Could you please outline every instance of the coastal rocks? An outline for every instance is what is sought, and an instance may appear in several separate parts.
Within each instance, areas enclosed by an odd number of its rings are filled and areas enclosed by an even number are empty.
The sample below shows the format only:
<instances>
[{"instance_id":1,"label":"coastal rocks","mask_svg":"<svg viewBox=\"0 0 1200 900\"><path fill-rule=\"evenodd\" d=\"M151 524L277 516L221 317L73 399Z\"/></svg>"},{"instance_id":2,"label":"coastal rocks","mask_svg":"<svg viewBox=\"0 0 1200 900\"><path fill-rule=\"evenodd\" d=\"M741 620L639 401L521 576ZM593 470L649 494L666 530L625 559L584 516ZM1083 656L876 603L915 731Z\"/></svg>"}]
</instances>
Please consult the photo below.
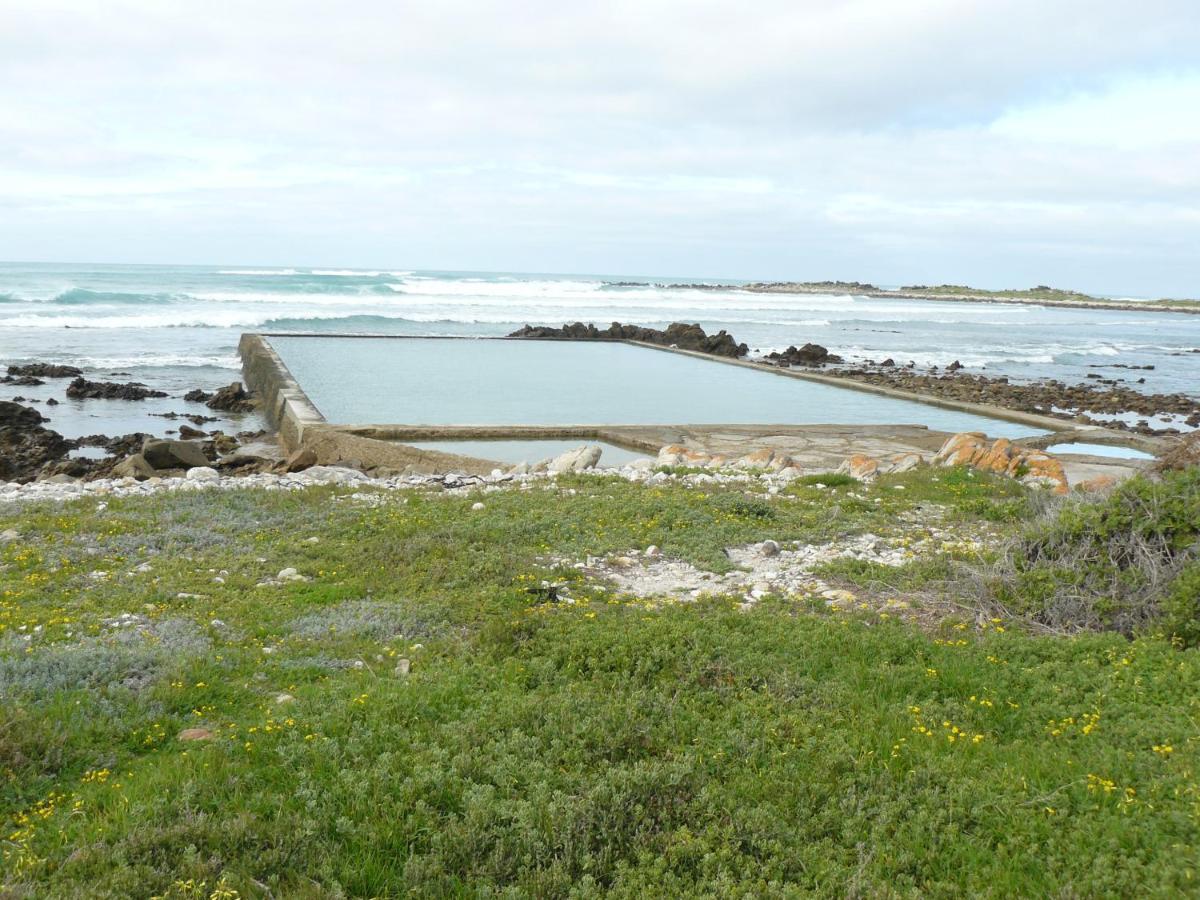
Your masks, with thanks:
<instances>
[{"instance_id":1,"label":"coastal rocks","mask_svg":"<svg viewBox=\"0 0 1200 900\"><path fill-rule=\"evenodd\" d=\"M813 343L807 343L800 347L790 346L782 352L770 352L765 358L782 367L796 366L817 367L827 364L844 362L841 357L832 354L823 346Z\"/></svg>"},{"instance_id":2,"label":"coastal rocks","mask_svg":"<svg viewBox=\"0 0 1200 900\"><path fill-rule=\"evenodd\" d=\"M227 412L244 413L253 411L256 405L250 394L246 392L240 382L235 382L217 391L205 404L211 409Z\"/></svg>"},{"instance_id":3,"label":"coastal rocks","mask_svg":"<svg viewBox=\"0 0 1200 900\"><path fill-rule=\"evenodd\" d=\"M143 445L140 456L154 469L187 469L198 466L207 468L211 462L199 446L192 442L148 439Z\"/></svg>"},{"instance_id":4,"label":"coastal rocks","mask_svg":"<svg viewBox=\"0 0 1200 900\"><path fill-rule=\"evenodd\" d=\"M945 466L964 465L982 471L988 471L1013 477L1028 485L1048 487L1056 493L1066 493L1068 489L1067 477L1060 461L1046 452L1019 446L1004 438L989 443L985 435L979 432L958 433L949 438L933 459L933 464Z\"/></svg>"},{"instance_id":5,"label":"coastal rocks","mask_svg":"<svg viewBox=\"0 0 1200 900\"><path fill-rule=\"evenodd\" d=\"M712 355L733 358L745 356L749 351L748 345L737 343L733 337L723 330L714 335L708 335L699 324L673 323L663 330L614 322L606 329L601 330L594 325L577 322L557 328L549 326L527 326L507 336L511 338L561 340L636 341L700 352Z\"/></svg>"},{"instance_id":6,"label":"coastal rocks","mask_svg":"<svg viewBox=\"0 0 1200 900\"><path fill-rule=\"evenodd\" d=\"M186 393L183 398L185 401L206 403L213 398L212 392L206 392L201 389L197 388Z\"/></svg>"},{"instance_id":7,"label":"coastal rocks","mask_svg":"<svg viewBox=\"0 0 1200 900\"><path fill-rule=\"evenodd\" d=\"M895 455L881 460L862 454L855 454L848 458L835 470L835 474L846 474L860 481L869 482L881 475L905 473L925 464L925 459L918 454L909 452Z\"/></svg>"},{"instance_id":8,"label":"coastal rocks","mask_svg":"<svg viewBox=\"0 0 1200 900\"><path fill-rule=\"evenodd\" d=\"M1154 465L1154 470L1160 472L1181 470L1195 466L1200 466L1200 431L1191 434L1181 439L1173 446L1161 455Z\"/></svg>"},{"instance_id":9,"label":"coastal rocks","mask_svg":"<svg viewBox=\"0 0 1200 900\"><path fill-rule=\"evenodd\" d=\"M73 399L116 399L138 401L148 398L160 398L168 396L165 392L154 390L139 383L93 382L78 376L67 386L66 395Z\"/></svg>"},{"instance_id":10,"label":"coastal rocks","mask_svg":"<svg viewBox=\"0 0 1200 900\"><path fill-rule=\"evenodd\" d=\"M161 474L139 453L127 457L116 464L111 471L111 475L116 478L134 478L140 480L147 479Z\"/></svg>"},{"instance_id":11,"label":"coastal rocks","mask_svg":"<svg viewBox=\"0 0 1200 900\"><path fill-rule=\"evenodd\" d=\"M718 469L729 468L747 471L761 470L786 477L794 477L800 475L800 469L792 458L771 448L761 448L739 457L730 457L719 454L710 454L680 445L673 444L662 446L655 461L658 466L675 466Z\"/></svg>"},{"instance_id":12,"label":"coastal rocks","mask_svg":"<svg viewBox=\"0 0 1200 900\"><path fill-rule=\"evenodd\" d=\"M9 365L6 370L9 376L37 377L42 378L50 377L54 378L75 377L83 374L81 369L72 366L41 363L20 365Z\"/></svg>"},{"instance_id":13,"label":"coastal rocks","mask_svg":"<svg viewBox=\"0 0 1200 900\"><path fill-rule=\"evenodd\" d=\"M43 379L30 375L10 375L0 378L0 382L17 386L40 386L46 383Z\"/></svg>"},{"instance_id":14,"label":"coastal rocks","mask_svg":"<svg viewBox=\"0 0 1200 900\"><path fill-rule=\"evenodd\" d=\"M207 433L203 431L185 424L180 426L179 433L181 439L190 440L208 437Z\"/></svg>"},{"instance_id":15,"label":"coastal rocks","mask_svg":"<svg viewBox=\"0 0 1200 900\"><path fill-rule=\"evenodd\" d=\"M32 480L46 464L65 457L72 445L58 433L42 426L46 420L37 410L9 401L0 401L0 480L23 481Z\"/></svg>"},{"instance_id":16,"label":"coastal rocks","mask_svg":"<svg viewBox=\"0 0 1200 900\"><path fill-rule=\"evenodd\" d=\"M594 444L579 447L565 452L547 463L546 470L551 473L576 472L594 468L601 458L602 451L599 446Z\"/></svg>"}]
</instances>

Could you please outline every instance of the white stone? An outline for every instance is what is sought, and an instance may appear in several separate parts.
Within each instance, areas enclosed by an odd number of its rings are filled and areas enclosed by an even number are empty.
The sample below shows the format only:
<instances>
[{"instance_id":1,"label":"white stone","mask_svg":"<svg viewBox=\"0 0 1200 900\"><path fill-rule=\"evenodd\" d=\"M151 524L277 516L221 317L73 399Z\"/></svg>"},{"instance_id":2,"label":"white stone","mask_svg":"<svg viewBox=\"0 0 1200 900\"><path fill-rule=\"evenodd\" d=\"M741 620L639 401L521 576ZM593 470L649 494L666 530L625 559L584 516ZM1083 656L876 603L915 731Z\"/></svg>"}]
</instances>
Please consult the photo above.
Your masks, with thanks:
<instances>
[{"instance_id":1,"label":"white stone","mask_svg":"<svg viewBox=\"0 0 1200 900\"><path fill-rule=\"evenodd\" d=\"M471 507L471 511L481 511L485 509L485 505L481 502L475 502Z\"/></svg>"},{"instance_id":2,"label":"white stone","mask_svg":"<svg viewBox=\"0 0 1200 900\"><path fill-rule=\"evenodd\" d=\"M220 476L216 469L209 467L194 467L187 470L185 477L191 481L210 481L219 480Z\"/></svg>"},{"instance_id":3,"label":"white stone","mask_svg":"<svg viewBox=\"0 0 1200 900\"><path fill-rule=\"evenodd\" d=\"M595 467L601 458L602 452L600 446L593 444L583 446L567 451L551 460L547 465L547 469L552 473L577 472Z\"/></svg>"}]
</instances>

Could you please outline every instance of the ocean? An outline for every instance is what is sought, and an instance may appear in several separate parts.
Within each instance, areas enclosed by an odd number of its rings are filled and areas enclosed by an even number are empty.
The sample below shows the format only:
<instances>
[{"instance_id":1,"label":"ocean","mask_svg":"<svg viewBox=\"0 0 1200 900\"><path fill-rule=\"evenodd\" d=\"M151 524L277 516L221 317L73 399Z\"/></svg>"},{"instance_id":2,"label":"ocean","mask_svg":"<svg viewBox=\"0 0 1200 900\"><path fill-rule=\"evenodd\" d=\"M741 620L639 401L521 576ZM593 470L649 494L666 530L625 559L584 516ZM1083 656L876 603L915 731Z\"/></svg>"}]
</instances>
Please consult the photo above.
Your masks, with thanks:
<instances>
[{"instance_id":1,"label":"ocean","mask_svg":"<svg viewBox=\"0 0 1200 900\"><path fill-rule=\"evenodd\" d=\"M0 263L0 364L41 361L78 365L94 377L141 381L177 395L193 387L215 388L239 378L236 344L242 331L337 332L424 335L503 335L523 325L618 321L661 327L675 321L697 322L710 331L724 328L759 353L815 341L851 361L892 357L898 364L945 365L957 359L970 370L1022 380L1051 377L1075 384L1091 373L1121 377L1145 391L1200 393L1200 325L1200 315L841 296L769 294L672 286L688 279L428 271L224 266L162 266ZM162 429L163 421L148 418L153 411L186 411L175 397L140 406L122 400L40 408L65 435ZM1112 365L1155 366L1151 371L1124 371ZM22 388L29 397L54 390ZM5 385L5 398L18 392Z\"/></svg>"}]
</instances>

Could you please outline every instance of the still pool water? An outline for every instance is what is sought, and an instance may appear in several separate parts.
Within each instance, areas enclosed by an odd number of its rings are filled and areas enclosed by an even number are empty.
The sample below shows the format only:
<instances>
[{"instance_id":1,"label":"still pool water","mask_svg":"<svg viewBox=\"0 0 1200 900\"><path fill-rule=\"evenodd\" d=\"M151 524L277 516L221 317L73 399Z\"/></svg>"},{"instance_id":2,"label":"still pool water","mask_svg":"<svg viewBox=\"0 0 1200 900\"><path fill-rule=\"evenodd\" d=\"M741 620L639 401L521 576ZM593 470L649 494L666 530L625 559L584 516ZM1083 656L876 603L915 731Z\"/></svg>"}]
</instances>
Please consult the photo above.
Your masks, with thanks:
<instances>
[{"instance_id":1,"label":"still pool water","mask_svg":"<svg viewBox=\"0 0 1200 900\"><path fill-rule=\"evenodd\" d=\"M541 439L519 440L494 440L488 439L445 441L402 441L407 445L440 452L467 456L513 464L524 462L534 463L555 457L567 451L586 445L598 445L601 449L601 458L597 466L604 468L619 467L640 458L653 458L655 453L632 451L606 442L576 439L555 440Z\"/></svg>"},{"instance_id":2,"label":"still pool water","mask_svg":"<svg viewBox=\"0 0 1200 900\"><path fill-rule=\"evenodd\" d=\"M488 425L721 424L916 424L948 432L979 430L997 437L1017 438L1041 433L1030 427L896 399L784 377L763 371L617 343L451 339L273 336L268 339L317 408L333 424Z\"/></svg>"},{"instance_id":3,"label":"still pool water","mask_svg":"<svg viewBox=\"0 0 1200 900\"><path fill-rule=\"evenodd\" d=\"M1126 447L1087 443L1060 443L1047 448L1047 452L1058 454L1081 454L1112 458L1150 460L1156 459L1153 455L1136 449Z\"/></svg>"}]
</instances>

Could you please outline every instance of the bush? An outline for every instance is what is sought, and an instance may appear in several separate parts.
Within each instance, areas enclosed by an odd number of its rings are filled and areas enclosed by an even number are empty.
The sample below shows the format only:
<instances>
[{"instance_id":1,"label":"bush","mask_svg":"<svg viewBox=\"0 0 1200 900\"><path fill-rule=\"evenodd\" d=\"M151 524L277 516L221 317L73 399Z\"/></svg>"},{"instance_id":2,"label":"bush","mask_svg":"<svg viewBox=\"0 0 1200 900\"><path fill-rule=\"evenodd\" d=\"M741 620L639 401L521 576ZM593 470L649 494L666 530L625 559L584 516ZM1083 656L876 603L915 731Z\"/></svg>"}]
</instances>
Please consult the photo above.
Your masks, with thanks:
<instances>
[{"instance_id":1,"label":"bush","mask_svg":"<svg viewBox=\"0 0 1200 900\"><path fill-rule=\"evenodd\" d=\"M991 583L993 598L1014 612L1027 614L1052 627L1072 629L1094 627L1112 629L1128 635L1166 615L1179 636L1190 635L1193 644L1200 635L1196 606L1199 580L1194 561L1200 556L1200 468L1167 473L1159 480L1132 478L1107 497L1099 500L1071 498L1028 529L1014 542Z\"/></svg>"}]
</instances>

